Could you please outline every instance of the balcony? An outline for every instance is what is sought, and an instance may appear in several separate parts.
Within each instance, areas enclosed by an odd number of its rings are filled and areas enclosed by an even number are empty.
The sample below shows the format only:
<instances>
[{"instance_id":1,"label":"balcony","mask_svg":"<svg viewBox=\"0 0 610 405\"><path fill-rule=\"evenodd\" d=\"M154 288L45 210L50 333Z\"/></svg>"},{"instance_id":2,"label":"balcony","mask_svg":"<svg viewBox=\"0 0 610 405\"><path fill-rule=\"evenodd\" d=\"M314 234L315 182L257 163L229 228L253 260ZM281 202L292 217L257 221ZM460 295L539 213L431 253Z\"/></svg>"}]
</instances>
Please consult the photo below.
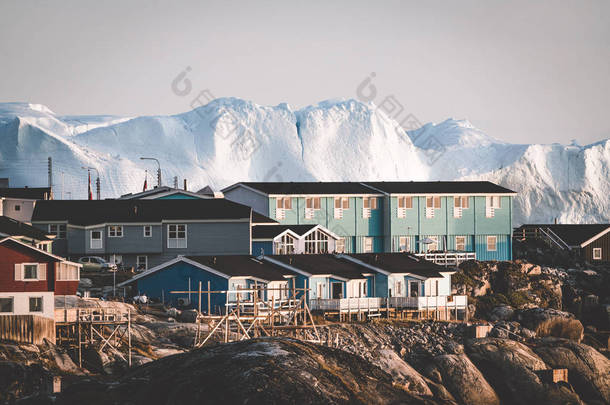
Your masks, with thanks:
<instances>
[{"instance_id":1,"label":"balcony","mask_svg":"<svg viewBox=\"0 0 610 405\"><path fill-rule=\"evenodd\" d=\"M436 310L440 308L459 309L464 309L467 305L467 298L464 294L459 296L433 296L411 297L389 297L390 308L422 310Z\"/></svg>"},{"instance_id":2,"label":"balcony","mask_svg":"<svg viewBox=\"0 0 610 405\"><path fill-rule=\"evenodd\" d=\"M378 312L383 308L385 308L385 298L379 297L366 297L362 298L352 298L330 299L310 299L310 306L311 310L315 311L347 313L372 312Z\"/></svg>"},{"instance_id":3,"label":"balcony","mask_svg":"<svg viewBox=\"0 0 610 405\"><path fill-rule=\"evenodd\" d=\"M474 252L448 251L450 252L426 253L416 253L415 256L420 257L439 265L448 266L457 266L461 263L468 260L476 260L476 253Z\"/></svg>"}]
</instances>

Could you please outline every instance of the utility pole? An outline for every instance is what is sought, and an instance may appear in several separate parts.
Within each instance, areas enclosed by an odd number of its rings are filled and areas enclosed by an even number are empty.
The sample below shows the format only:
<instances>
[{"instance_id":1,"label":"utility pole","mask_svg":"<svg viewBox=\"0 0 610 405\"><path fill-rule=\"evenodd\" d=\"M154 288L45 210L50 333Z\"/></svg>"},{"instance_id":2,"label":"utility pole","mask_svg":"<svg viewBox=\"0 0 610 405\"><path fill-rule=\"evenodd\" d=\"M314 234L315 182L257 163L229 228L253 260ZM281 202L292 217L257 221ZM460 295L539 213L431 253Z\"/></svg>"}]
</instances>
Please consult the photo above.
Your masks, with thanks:
<instances>
[{"instance_id":1,"label":"utility pole","mask_svg":"<svg viewBox=\"0 0 610 405\"><path fill-rule=\"evenodd\" d=\"M157 182L158 187L161 187L162 183L161 168L159 160L155 158L149 157L140 157L141 160L154 160L157 164L158 167L157 172Z\"/></svg>"},{"instance_id":2,"label":"utility pole","mask_svg":"<svg viewBox=\"0 0 610 405\"><path fill-rule=\"evenodd\" d=\"M51 190L49 198L50 200L52 197L52 188L53 184L52 171L52 158L50 155L48 158L48 186Z\"/></svg>"},{"instance_id":3,"label":"utility pole","mask_svg":"<svg viewBox=\"0 0 610 405\"><path fill-rule=\"evenodd\" d=\"M174 176L174 179L173 184L174 184L173 188L176 189L178 188L178 176Z\"/></svg>"},{"instance_id":4,"label":"utility pole","mask_svg":"<svg viewBox=\"0 0 610 405\"><path fill-rule=\"evenodd\" d=\"M101 184L100 179L99 172L96 168L92 167L87 167L83 166L82 169L93 170L95 170L97 178L96 179L96 199L99 200L101 199Z\"/></svg>"}]
</instances>

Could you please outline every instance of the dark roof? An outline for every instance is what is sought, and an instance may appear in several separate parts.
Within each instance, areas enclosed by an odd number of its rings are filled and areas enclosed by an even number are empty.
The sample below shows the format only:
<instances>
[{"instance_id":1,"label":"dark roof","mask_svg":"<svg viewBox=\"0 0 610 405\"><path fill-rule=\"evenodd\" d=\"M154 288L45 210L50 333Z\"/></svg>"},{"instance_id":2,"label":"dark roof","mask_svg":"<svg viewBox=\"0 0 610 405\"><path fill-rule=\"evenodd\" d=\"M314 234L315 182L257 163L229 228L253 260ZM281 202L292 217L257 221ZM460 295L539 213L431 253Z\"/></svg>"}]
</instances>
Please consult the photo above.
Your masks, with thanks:
<instances>
[{"instance_id":1,"label":"dark roof","mask_svg":"<svg viewBox=\"0 0 610 405\"><path fill-rule=\"evenodd\" d=\"M549 228L566 243L570 246L579 246L610 227L610 224L525 224L517 229L528 228Z\"/></svg>"},{"instance_id":2,"label":"dark roof","mask_svg":"<svg viewBox=\"0 0 610 405\"><path fill-rule=\"evenodd\" d=\"M231 277L254 277L269 281L277 281L287 279L283 276L294 276L294 273L282 267L266 261L259 260L252 256L244 255L220 255L218 256L187 256L187 258L203 265L214 269Z\"/></svg>"},{"instance_id":3,"label":"dark roof","mask_svg":"<svg viewBox=\"0 0 610 405\"><path fill-rule=\"evenodd\" d=\"M279 223L275 220L259 213L253 210L252 213L252 223L255 224L277 224Z\"/></svg>"},{"instance_id":4,"label":"dark roof","mask_svg":"<svg viewBox=\"0 0 610 405\"><path fill-rule=\"evenodd\" d=\"M318 225L316 224L286 225L281 225L271 225L253 226L252 231L252 239L272 239L278 235L289 229L301 236L312 229Z\"/></svg>"},{"instance_id":5,"label":"dark roof","mask_svg":"<svg viewBox=\"0 0 610 405\"><path fill-rule=\"evenodd\" d=\"M285 264L289 265L313 275L320 275L329 274L348 279L364 279L363 274L373 272L365 267L349 261L339 259L331 254L295 254L291 255L279 255L269 256L268 258L279 261Z\"/></svg>"},{"instance_id":6,"label":"dark roof","mask_svg":"<svg viewBox=\"0 0 610 405\"><path fill-rule=\"evenodd\" d=\"M324 194L336 195L345 194L354 194L358 195L365 194L380 194L380 193L367 187L359 182L242 182L241 184L260 191L266 194L283 194L298 195L313 194L311 195Z\"/></svg>"},{"instance_id":7,"label":"dark roof","mask_svg":"<svg viewBox=\"0 0 610 405\"><path fill-rule=\"evenodd\" d=\"M36 204L31 222L66 221L71 224L84 226L110 222L124 223L137 222L158 222L162 220L211 220L234 219L250 219L251 211L250 207L224 199L155 199L151 200L61 200L41 201Z\"/></svg>"},{"instance_id":8,"label":"dark roof","mask_svg":"<svg viewBox=\"0 0 610 405\"><path fill-rule=\"evenodd\" d=\"M40 241L47 240L51 240L47 237L46 233L39 229L30 225L5 216L0 216L0 233L9 236L21 236L30 238L35 239Z\"/></svg>"},{"instance_id":9,"label":"dark roof","mask_svg":"<svg viewBox=\"0 0 610 405\"><path fill-rule=\"evenodd\" d=\"M47 187L37 188L24 187L22 188L0 188L0 197L23 199L42 200L49 199L51 195L51 188Z\"/></svg>"},{"instance_id":10,"label":"dark roof","mask_svg":"<svg viewBox=\"0 0 610 405\"><path fill-rule=\"evenodd\" d=\"M369 185L374 188L390 194L454 194L452 193L477 194L516 193L509 189L487 181L445 181L423 182L411 182L366 182L365 184Z\"/></svg>"},{"instance_id":11,"label":"dark roof","mask_svg":"<svg viewBox=\"0 0 610 405\"><path fill-rule=\"evenodd\" d=\"M407 253L365 253L361 254L350 254L350 256L372 266L374 266L391 273L410 273L425 277L442 277L441 272L447 271L447 269L439 265Z\"/></svg>"},{"instance_id":12,"label":"dark roof","mask_svg":"<svg viewBox=\"0 0 610 405\"><path fill-rule=\"evenodd\" d=\"M65 259L42 250L21 241L14 239L10 237L0 238L0 244L6 245L10 245L14 250L23 252L24 251L32 252L39 257L51 258L54 261L64 261Z\"/></svg>"}]
</instances>

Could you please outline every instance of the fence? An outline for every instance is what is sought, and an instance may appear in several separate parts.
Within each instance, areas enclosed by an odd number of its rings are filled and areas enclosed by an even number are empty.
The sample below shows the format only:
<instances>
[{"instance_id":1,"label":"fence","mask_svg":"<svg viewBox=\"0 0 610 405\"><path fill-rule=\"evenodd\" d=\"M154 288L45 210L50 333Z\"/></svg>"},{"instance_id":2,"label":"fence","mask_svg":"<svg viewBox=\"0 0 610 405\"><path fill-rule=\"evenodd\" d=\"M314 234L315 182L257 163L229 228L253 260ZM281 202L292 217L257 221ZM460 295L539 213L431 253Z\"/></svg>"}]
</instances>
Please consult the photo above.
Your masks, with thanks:
<instances>
[{"instance_id":1,"label":"fence","mask_svg":"<svg viewBox=\"0 0 610 405\"><path fill-rule=\"evenodd\" d=\"M367 297L363 298L354 298L332 299L310 299L310 306L312 310L323 311L335 311L347 313L370 312L378 312L383 308L384 298L376 297Z\"/></svg>"},{"instance_id":2,"label":"fence","mask_svg":"<svg viewBox=\"0 0 610 405\"><path fill-rule=\"evenodd\" d=\"M456 266L465 261L470 260L476 260L476 252L441 252L439 253L416 253L415 256L423 258L436 264L447 266Z\"/></svg>"},{"instance_id":3,"label":"fence","mask_svg":"<svg viewBox=\"0 0 610 405\"><path fill-rule=\"evenodd\" d=\"M13 341L13 342L35 344L43 344L45 339L55 344L56 331L55 330L55 323L53 319L43 317L35 315L2 315L0 318L0 340Z\"/></svg>"}]
</instances>

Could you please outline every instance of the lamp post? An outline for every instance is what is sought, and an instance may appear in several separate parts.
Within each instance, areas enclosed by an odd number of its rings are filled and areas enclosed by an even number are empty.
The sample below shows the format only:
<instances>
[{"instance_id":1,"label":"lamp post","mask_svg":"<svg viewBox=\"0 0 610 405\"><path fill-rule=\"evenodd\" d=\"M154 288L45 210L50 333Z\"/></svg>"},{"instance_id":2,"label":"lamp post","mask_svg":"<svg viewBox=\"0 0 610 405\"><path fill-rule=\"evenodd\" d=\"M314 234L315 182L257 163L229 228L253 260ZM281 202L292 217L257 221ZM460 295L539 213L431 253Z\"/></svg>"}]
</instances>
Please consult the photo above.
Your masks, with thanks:
<instances>
[{"instance_id":1,"label":"lamp post","mask_svg":"<svg viewBox=\"0 0 610 405\"><path fill-rule=\"evenodd\" d=\"M80 168L87 170L94 170L96 173L97 178L96 179L96 199L98 200L102 199L100 198L101 192L101 184L100 180L99 171L95 168L93 167L83 166Z\"/></svg>"},{"instance_id":2,"label":"lamp post","mask_svg":"<svg viewBox=\"0 0 610 405\"><path fill-rule=\"evenodd\" d=\"M162 182L161 171L160 163L158 159L150 157L140 157L141 160L152 160L156 162L158 167L157 172L157 177L158 187L161 187Z\"/></svg>"}]
</instances>

